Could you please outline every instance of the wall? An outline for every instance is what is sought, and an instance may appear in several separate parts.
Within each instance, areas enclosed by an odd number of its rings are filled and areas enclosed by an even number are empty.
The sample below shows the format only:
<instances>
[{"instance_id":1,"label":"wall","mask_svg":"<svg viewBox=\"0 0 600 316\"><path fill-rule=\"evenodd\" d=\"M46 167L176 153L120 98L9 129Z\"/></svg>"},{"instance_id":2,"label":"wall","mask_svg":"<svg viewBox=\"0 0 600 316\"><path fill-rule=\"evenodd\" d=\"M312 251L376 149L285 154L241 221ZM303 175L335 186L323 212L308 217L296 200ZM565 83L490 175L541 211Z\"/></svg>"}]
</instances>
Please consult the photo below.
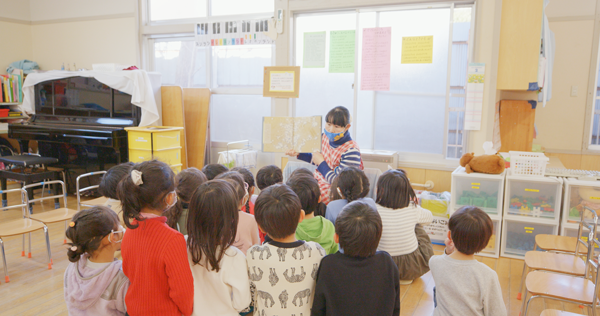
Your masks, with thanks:
<instances>
[{"instance_id":1,"label":"wall","mask_svg":"<svg viewBox=\"0 0 600 316\"><path fill-rule=\"evenodd\" d=\"M32 52L31 27L29 24L30 14L29 1L0 0L0 34L0 43L2 43L2 49L0 52L0 74L6 73L7 66L12 62L24 59L30 59L33 57Z\"/></svg>"}]
</instances>

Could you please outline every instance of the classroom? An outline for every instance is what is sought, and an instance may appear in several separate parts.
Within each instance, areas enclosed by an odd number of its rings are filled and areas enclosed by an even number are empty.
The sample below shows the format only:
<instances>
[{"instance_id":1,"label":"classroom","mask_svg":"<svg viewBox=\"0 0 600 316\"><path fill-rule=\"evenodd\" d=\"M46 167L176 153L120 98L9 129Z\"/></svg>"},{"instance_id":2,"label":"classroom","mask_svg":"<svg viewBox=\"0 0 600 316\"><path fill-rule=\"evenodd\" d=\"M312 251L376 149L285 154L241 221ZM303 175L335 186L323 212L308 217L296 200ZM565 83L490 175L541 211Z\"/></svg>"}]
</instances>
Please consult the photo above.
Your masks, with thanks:
<instances>
[{"instance_id":1,"label":"classroom","mask_svg":"<svg viewBox=\"0 0 600 316\"><path fill-rule=\"evenodd\" d=\"M379 315L534 315L551 316L600 315L600 226L600 0L0 0L0 270L0 316L25 315Z\"/></svg>"}]
</instances>

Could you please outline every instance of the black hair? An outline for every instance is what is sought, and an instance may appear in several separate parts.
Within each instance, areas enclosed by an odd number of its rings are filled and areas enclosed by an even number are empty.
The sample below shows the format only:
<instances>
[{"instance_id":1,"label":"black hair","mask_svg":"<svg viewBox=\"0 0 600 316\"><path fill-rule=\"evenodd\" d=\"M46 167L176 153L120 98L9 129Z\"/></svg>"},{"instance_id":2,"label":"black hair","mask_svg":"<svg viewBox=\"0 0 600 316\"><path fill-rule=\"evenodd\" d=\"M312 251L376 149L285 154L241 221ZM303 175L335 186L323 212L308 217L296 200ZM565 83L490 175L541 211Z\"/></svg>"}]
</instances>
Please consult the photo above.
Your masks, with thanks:
<instances>
[{"instance_id":1,"label":"black hair","mask_svg":"<svg viewBox=\"0 0 600 316\"><path fill-rule=\"evenodd\" d=\"M255 218L260 228L270 237L275 239L279 239L287 237L295 233L297 227L300 219L302 208L299 198L286 184L274 184L261 192L256 201L255 208Z\"/></svg>"},{"instance_id":2,"label":"black hair","mask_svg":"<svg viewBox=\"0 0 600 316\"><path fill-rule=\"evenodd\" d=\"M332 180L329 192L329 202L337 200L343 199L343 198L339 193L337 190L338 187L339 177L336 177Z\"/></svg>"},{"instance_id":3,"label":"black hair","mask_svg":"<svg viewBox=\"0 0 600 316\"><path fill-rule=\"evenodd\" d=\"M377 184L377 195L376 202L381 206L393 209L405 208L416 201L416 195L404 170L400 169L395 169L385 171L379 178Z\"/></svg>"},{"instance_id":4,"label":"black hair","mask_svg":"<svg viewBox=\"0 0 600 316\"><path fill-rule=\"evenodd\" d=\"M177 174L175 178L176 186L175 192L176 191L178 198L176 205L164 213L167 218L167 224L172 228L176 229L178 221L184 208L188 208L187 204L190 202L195 190L203 183L208 181L203 172L196 168L190 167Z\"/></svg>"},{"instance_id":5,"label":"black hair","mask_svg":"<svg viewBox=\"0 0 600 316\"><path fill-rule=\"evenodd\" d=\"M175 189L175 176L173 170L166 163L156 160L142 162L135 165L132 170L118 185L117 194L122 205L123 216L123 220L127 228L134 229L140 225L130 223L132 219L142 222L143 218L140 215L140 211L145 207L156 210L163 210L166 206L164 199L171 192ZM131 177L134 170L141 172L142 185L136 185Z\"/></svg>"},{"instance_id":6,"label":"black hair","mask_svg":"<svg viewBox=\"0 0 600 316\"><path fill-rule=\"evenodd\" d=\"M348 109L346 107L342 106L336 106L328 112L325 118L325 122L333 124L342 127L346 127L350 122L350 113Z\"/></svg>"},{"instance_id":7,"label":"black hair","mask_svg":"<svg viewBox=\"0 0 600 316\"><path fill-rule=\"evenodd\" d=\"M325 217L326 215L327 206L325 203L321 202L319 202L317 208L317 209L314 213L315 216L320 216Z\"/></svg>"},{"instance_id":8,"label":"black hair","mask_svg":"<svg viewBox=\"0 0 600 316\"><path fill-rule=\"evenodd\" d=\"M370 182L365 172L364 171L359 169L361 171L360 174L361 175L363 191L362 192L359 196L359 198L363 198L367 197L370 192Z\"/></svg>"},{"instance_id":9,"label":"black hair","mask_svg":"<svg viewBox=\"0 0 600 316\"><path fill-rule=\"evenodd\" d=\"M335 226L335 230L339 238L340 249L343 249L345 255L353 257L369 257L374 255L376 251L382 235L382 221L379 213L368 204L362 201L353 201L345 206L336 219Z\"/></svg>"},{"instance_id":10,"label":"black hair","mask_svg":"<svg viewBox=\"0 0 600 316\"><path fill-rule=\"evenodd\" d=\"M281 183L283 181L283 177L282 170L278 167L274 165L269 165L261 168L257 173L256 178L256 182L259 189L263 190L268 187L277 183Z\"/></svg>"},{"instance_id":11,"label":"black hair","mask_svg":"<svg viewBox=\"0 0 600 316\"><path fill-rule=\"evenodd\" d=\"M214 270L217 272L221 269L219 264L224 256L227 249L234 243L237 232L237 228L239 219L238 207L239 203L237 196L231 183L225 180L216 179L201 184L195 192L191 200L189 210L189 215L187 224L188 236L187 243L193 264L203 264L202 256L205 256L207 264L205 268L210 271Z\"/></svg>"},{"instance_id":12,"label":"black hair","mask_svg":"<svg viewBox=\"0 0 600 316\"><path fill-rule=\"evenodd\" d=\"M365 196L362 196L365 191L364 187L366 186L368 191L369 184L363 182L366 177L363 171L357 168L353 167L348 167L343 169L337 177L338 178L337 187L345 199L349 202L354 201Z\"/></svg>"},{"instance_id":13,"label":"black hair","mask_svg":"<svg viewBox=\"0 0 600 316\"><path fill-rule=\"evenodd\" d=\"M119 226L119 219L116 213L106 206L96 206L91 208L82 210L76 213L73 217L65 233L66 237L71 241L67 252L68 258L70 262L77 262L83 253L87 253L91 256L94 251L98 250L101 244L101 240L108 235Z\"/></svg>"},{"instance_id":14,"label":"black hair","mask_svg":"<svg viewBox=\"0 0 600 316\"><path fill-rule=\"evenodd\" d=\"M313 171L312 173L309 169L305 168L302 167L302 168L295 169L290 175L290 178L300 174L304 174L306 175L313 176Z\"/></svg>"},{"instance_id":15,"label":"black hair","mask_svg":"<svg viewBox=\"0 0 600 316\"><path fill-rule=\"evenodd\" d=\"M221 164L208 164L202 168L202 171L206 176L208 180L212 180L217 176L222 173L229 171L229 169L225 166Z\"/></svg>"},{"instance_id":16,"label":"black hair","mask_svg":"<svg viewBox=\"0 0 600 316\"><path fill-rule=\"evenodd\" d=\"M474 206L463 206L454 213L450 218L448 223L451 234L452 240L456 249L460 252L467 255L471 255L485 249L493 232L493 223L489 215L480 209Z\"/></svg>"},{"instance_id":17,"label":"black hair","mask_svg":"<svg viewBox=\"0 0 600 316\"><path fill-rule=\"evenodd\" d=\"M300 200L301 205L306 214L310 214L318 210L319 203L320 191L319 185L316 179L312 175L298 174L296 176L292 177L287 181L286 185L290 187L296 194Z\"/></svg>"},{"instance_id":18,"label":"black hair","mask_svg":"<svg viewBox=\"0 0 600 316\"><path fill-rule=\"evenodd\" d=\"M215 179L221 179L229 181L234 186L235 192L238 198L238 205L244 198L246 194L245 186L244 184L245 182L242 175L239 172L235 171L229 171L218 175Z\"/></svg>"},{"instance_id":19,"label":"black hair","mask_svg":"<svg viewBox=\"0 0 600 316\"><path fill-rule=\"evenodd\" d=\"M252 173L249 169L242 167L236 167L231 169L232 171L236 171L243 175L244 180L248 185L248 192L250 193L251 189L256 186L253 174ZM246 213L250 213L250 198L248 198L248 199L245 206L246 210Z\"/></svg>"},{"instance_id":20,"label":"black hair","mask_svg":"<svg viewBox=\"0 0 600 316\"><path fill-rule=\"evenodd\" d=\"M118 199L117 194L117 187L119 182L126 176L130 173L132 169L135 164L132 162L127 162L114 166L108 170L103 176L100 181L98 188L98 193L103 196L113 199Z\"/></svg>"}]
</instances>

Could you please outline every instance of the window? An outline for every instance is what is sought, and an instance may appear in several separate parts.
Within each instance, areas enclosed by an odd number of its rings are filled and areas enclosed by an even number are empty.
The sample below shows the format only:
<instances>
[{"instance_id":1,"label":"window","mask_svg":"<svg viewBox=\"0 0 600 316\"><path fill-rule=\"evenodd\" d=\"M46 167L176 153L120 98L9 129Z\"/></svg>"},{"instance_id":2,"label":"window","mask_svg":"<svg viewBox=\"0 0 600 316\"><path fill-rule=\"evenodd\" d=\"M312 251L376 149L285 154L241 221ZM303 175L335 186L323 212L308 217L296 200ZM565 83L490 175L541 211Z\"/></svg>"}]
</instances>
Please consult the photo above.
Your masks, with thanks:
<instances>
[{"instance_id":1,"label":"window","mask_svg":"<svg viewBox=\"0 0 600 316\"><path fill-rule=\"evenodd\" d=\"M468 65L472 6L454 8L451 4L432 8L415 9L389 8L317 14L300 14L295 16L295 64L302 67L304 44L303 38L305 32L327 31L326 64L328 60L330 30L358 30L355 59L356 73L328 73L328 65L323 68L302 68L301 98L295 100L295 116L324 115L333 107L339 105L346 106L354 115L352 132L362 149L389 150L428 157L432 160L461 158L465 145L464 120L466 74ZM378 27L392 27L390 91L360 91L360 78L362 55L362 28ZM410 36L428 36L433 35L433 61L429 64L401 64L402 38Z\"/></svg>"},{"instance_id":2,"label":"window","mask_svg":"<svg viewBox=\"0 0 600 316\"><path fill-rule=\"evenodd\" d=\"M600 150L600 70L596 79L596 85L595 83L596 89L595 96L593 101L592 120L590 136L590 144L589 149L596 150Z\"/></svg>"}]
</instances>

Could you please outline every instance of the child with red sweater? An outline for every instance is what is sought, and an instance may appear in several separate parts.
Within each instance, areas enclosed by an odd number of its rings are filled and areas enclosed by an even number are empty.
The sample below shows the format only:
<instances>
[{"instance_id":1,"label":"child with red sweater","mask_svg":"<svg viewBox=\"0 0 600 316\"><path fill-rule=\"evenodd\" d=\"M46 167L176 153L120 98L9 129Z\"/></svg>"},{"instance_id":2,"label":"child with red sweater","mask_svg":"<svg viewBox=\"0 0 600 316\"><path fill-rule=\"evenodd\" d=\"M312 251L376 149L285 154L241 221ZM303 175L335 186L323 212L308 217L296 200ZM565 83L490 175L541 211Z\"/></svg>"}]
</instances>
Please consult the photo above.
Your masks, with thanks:
<instances>
[{"instance_id":1,"label":"child with red sweater","mask_svg":"<svg viewBox=\"0 0 600 316\"><path fill-rule=\"evenodd\" d=\"M182 234L166 225L167 218L162 213L174 206L177 200L173 170L165 163L154 160L136 164L130 173L119 183L117 193L122 205L124 222L128 229L123 238L121 250L123 259L123 270L131 283L125 298L128 315L159 315L188 316L192 314L194 293L193 278L188 261L186 243Z\"/></svg>"}]
</instances>

